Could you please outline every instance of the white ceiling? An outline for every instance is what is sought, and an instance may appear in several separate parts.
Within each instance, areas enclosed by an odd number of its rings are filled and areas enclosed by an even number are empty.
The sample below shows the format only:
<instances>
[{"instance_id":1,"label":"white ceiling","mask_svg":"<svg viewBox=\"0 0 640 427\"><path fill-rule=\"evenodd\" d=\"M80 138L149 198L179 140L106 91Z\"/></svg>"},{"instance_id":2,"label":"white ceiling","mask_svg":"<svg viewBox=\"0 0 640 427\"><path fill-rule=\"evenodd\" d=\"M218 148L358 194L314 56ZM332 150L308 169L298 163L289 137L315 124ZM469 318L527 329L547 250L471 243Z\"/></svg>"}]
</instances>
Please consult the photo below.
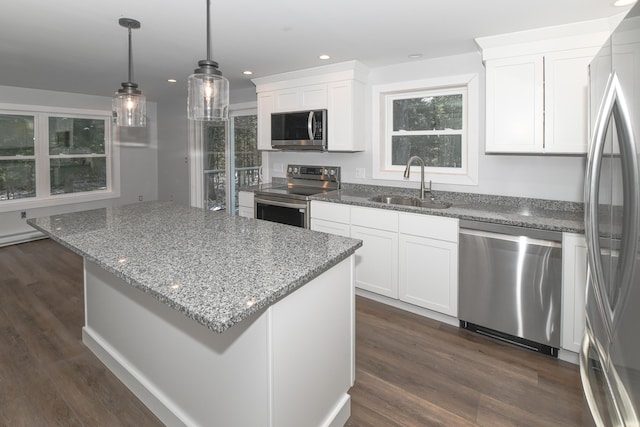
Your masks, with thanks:
<instances>
[{"instance_id":1,"label":"white ceiling","mask_svg":"<svg viewBox=\"0 0 640 427\"><path fill-rule=\"evenodd\" d=\"M624 12L628 8L614 8L611 0L320 0L313 2L298 0L212 0L212 57L220 63L220 69L230 81L231 90L252 87L251 78L355 59L371 67L409 61L408 54L421 53L424 59L477 51L473 38L542 27L608 17ZM159 102L172 98L185 96L187 77L206 54L206 0L3 0L0 18L0 85L37 88L109 96L127 79L127 30L117 24L120 16L141 20L142 28L133 32L134 78L149 100ZM329 61L321 61L316 57L323 52L332 56ZM166 83L169 77L177 78L178 84ZM241 74L248 69L255 73L250 77Z\"/></svg>"}]
</instances>

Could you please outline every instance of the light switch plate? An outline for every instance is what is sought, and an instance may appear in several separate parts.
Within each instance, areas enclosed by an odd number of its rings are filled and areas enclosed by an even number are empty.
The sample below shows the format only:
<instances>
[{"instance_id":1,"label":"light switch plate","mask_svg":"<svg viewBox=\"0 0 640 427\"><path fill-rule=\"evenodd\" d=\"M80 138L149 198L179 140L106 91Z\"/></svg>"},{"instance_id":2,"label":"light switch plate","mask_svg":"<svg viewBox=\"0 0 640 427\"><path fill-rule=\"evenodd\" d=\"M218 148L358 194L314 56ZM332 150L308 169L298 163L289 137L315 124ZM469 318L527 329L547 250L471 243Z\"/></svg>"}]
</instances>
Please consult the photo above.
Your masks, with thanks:
<instances>
[{"instance_id":1,"label":"light switch plate","mask_svg":"<svg viewBox=\"0 0 640 427\"><path fill-rule=\"evenodd\" d=\"M356 178L363 179L365 178L365 168L356 168L355 171Z\"/></svg>"}]
</instances>

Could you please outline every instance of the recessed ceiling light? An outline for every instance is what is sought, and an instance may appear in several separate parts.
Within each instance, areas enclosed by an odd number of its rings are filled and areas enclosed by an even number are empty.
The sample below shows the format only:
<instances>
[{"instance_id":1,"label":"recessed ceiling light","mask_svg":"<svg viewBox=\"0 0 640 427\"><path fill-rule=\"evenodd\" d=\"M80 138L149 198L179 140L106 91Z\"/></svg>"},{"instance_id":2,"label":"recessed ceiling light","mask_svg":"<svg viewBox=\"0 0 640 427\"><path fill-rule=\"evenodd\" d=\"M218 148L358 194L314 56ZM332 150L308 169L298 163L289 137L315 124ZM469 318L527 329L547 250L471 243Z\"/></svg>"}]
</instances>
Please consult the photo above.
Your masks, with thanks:
<instances>
[{"instance_id":1,"label":"recessed ceiling light","mask_svg":"<svg viewBox=\"0 0 640 427\"><path fill-rule=\"evenodd\" d=\"M630 5L636 2L638 0L616 0L613 5L617 7L622 7Z\"/></svg>"},{"instance_id":2,"label":"recessed ceiling light","mask_svg":"<svg viewBox=\"0 0 640 427\"><path fill-rule=\"evenodd\" d=\"M249 70L247 70L243 71L243 74L246 75L252 75L253 73L253 72Z\"/></svg>"},{"instance_id":3,"label":"recessed ceiling light","mask_svg":"<svg viewBox=\"0 0 640 427\"><path fill-rule=\"evenodd\" d=\"M175 83L178 81L174 78L169 78L167 81L170 83Z\"/></svg>"},{"instance_id":4,"label":"recessed ceiling light","mask_svg":"<svg viewBox=\"0 0 640 427\"><path fill-rule=\"evenodd\" d=\"M330 59L330 56L326 54L322 54L317 57L322 60L326 60Z\"/></svg>"},{"instance_id":5,"label":"recessed ceiling light","mask_svg":"<svg viewBox=\"0 0 640 427\"><path fill-rule=\"evenodd\" d=\"M424 55L420 53L412 53L414 54L410 54L409 53L408 58L413 59L417 59L422 57Z\"/></svg>"}]
</instances>

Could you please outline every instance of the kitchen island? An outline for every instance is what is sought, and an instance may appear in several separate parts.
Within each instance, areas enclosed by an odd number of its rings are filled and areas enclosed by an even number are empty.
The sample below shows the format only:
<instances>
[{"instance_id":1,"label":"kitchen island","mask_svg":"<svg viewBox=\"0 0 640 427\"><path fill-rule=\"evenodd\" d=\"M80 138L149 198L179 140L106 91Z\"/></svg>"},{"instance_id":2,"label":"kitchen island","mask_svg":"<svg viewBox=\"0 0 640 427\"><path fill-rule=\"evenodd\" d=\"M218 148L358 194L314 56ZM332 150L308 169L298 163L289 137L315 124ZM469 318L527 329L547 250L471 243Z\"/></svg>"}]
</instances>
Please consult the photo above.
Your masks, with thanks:
<instances>
[{"instance_id":1,"label":"kitchen island","mask_svg":"<svg viewBox=\"0 0 640 427\"><path fill-rule=\"evenodd\" d=\"M343 426L351 411L348 391L354 381L354 324L353 253L362 243L357 240L163 202L144 203L31 219L27 223L84 257L85 293L85 321L83 341L166 425L275 426Z\"/></svg>"}]
</instances>

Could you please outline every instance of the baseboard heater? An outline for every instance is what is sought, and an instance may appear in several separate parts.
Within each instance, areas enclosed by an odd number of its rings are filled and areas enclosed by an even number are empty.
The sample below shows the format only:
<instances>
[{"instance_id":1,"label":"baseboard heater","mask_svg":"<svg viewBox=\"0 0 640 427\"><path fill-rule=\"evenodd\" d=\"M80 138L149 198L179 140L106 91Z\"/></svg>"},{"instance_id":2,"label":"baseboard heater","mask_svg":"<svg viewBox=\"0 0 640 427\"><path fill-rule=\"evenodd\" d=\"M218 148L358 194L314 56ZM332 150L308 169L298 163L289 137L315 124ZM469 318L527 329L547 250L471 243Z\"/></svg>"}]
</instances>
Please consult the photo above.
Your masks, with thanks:
<instances>
[{"instance_id":1,"label":"baseboard heater","mask_svg":"<svg viewBox=\"0 0 640 427\"><path fill-rule=\"evenodd\" d=\"M460 327L479 334L522 348L543 354L554 357L558 357L558 349L550 346L515 336L498 331L462 320L460 322Z\"/></svg>"}]
</instances>

